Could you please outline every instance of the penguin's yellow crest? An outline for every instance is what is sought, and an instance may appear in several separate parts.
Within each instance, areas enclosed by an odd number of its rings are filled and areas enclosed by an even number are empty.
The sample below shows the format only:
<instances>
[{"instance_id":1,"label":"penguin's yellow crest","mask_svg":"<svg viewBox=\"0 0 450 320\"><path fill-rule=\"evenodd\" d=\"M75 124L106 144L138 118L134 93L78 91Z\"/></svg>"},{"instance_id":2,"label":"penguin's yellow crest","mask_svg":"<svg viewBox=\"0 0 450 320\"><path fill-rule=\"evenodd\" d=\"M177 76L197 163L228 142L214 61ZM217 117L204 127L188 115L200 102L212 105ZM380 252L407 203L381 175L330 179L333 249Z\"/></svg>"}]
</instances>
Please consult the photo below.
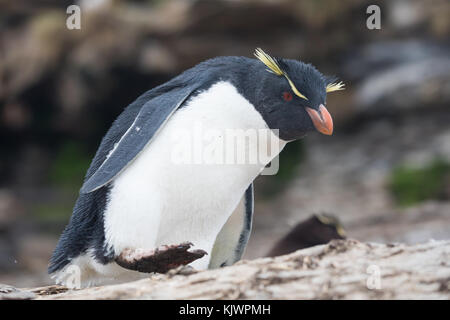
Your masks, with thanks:
<instances>
[{"instance_id":1,"label":"penguin's yellow crest","mask_svg":"<svg viewBox=\"0 0 450 320\"><path fill-rule=\"evenodd\" d=\"M268 71L280 76L284 75L285 73L280 67L277 62L275 58L273 58L266 53L260 48L256 48L254 55L269 68Z\"/></svg>"},{"instance_id":2,"label":"penguin's yellow crest","mask_svg":"<svg viewBox=\"0 0 450 320\"><path fill-rule=\"evenodd\" d=\"M327 84L326 89L326 91L327 93L337 91L343 90L345 89L345 85L341 80L340 82L336 82Z\"/></svg>"},{"instance_id":3,"label":"penguin's yellow crest","mask_svg":"<svg viewBox=\"0 0 450 320\"><path fill-rule=\"evenodd\" d=\"M275 58L272 57L266 53L260 48L256 48L254 55L262 62L268 67L268 71L273 73L279 76L284 76L287 80L293 91L296 95L304 99L308 100L308 98L299 92L292 81L290 79L285 71L281 69Z\"/></svg>"},{"instance_id":4,"label":"penguin's yellow crest","mask_svg":"<svg viewBox=\"0 0 450 320\"><path fill-rule=\"evenodd\" d=\"M293 91L296 95L307 100L307 97L300 93L288 76L286 72L282 70L275 58L272 57L266 53L260 48L257 48L254 53L255 57L265 64L269 72L273 73L279 76L284 76L287 80ZM327 85L326 90L327 93L337 91L344 90L345 86L343 82L335 82Z\"/></svg>"}]
</instances>

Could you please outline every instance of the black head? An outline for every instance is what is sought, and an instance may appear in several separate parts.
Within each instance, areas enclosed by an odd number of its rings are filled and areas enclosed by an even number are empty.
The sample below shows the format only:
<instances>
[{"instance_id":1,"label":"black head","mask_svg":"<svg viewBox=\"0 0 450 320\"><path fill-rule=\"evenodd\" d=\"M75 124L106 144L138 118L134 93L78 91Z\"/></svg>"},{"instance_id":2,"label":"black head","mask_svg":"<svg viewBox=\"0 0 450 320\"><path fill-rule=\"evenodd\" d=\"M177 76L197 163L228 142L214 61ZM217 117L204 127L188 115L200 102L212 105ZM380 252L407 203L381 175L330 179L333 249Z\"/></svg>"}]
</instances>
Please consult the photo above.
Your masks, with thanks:
<instances>
[{"instance_id":1,"label":"black head","mask_svg":"<svg viewBox=\"0 0 450 320\"><path fill-rule=\"evenodd\" d=\"M343 90L343 83L332 83L313 66L296 60L272 58L258 48L255 54L258 59L257 77L258 81L255 91L255 106L271 129L278 129L280 138L288 141L298 139L304 136L307 132L316 130L324 134L331 135L333 130L333 124L331 116L325 107L327 92Z\"/></svg>"}]
</instances>

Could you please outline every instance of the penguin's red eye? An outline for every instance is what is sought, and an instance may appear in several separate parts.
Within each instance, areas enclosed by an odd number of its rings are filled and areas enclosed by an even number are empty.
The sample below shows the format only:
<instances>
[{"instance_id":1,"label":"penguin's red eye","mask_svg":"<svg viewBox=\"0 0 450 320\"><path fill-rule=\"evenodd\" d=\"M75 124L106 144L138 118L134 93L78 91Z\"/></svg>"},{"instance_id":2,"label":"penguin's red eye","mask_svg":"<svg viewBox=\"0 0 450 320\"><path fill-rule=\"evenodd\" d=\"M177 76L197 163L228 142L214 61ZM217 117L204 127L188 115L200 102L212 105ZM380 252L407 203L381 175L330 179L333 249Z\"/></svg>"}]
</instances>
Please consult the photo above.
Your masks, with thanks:
<instances>
[{"instance_id":1,"label":"penguin's red eye","mask_svg":"<svg viewBox=\"0 0 450 320\"><path fill-rule=\"evenodd\" d=\"M286 101L291 101L293 97L291 93L289 92L283 92L283 99Z\"/></svg>"}]
</instances>

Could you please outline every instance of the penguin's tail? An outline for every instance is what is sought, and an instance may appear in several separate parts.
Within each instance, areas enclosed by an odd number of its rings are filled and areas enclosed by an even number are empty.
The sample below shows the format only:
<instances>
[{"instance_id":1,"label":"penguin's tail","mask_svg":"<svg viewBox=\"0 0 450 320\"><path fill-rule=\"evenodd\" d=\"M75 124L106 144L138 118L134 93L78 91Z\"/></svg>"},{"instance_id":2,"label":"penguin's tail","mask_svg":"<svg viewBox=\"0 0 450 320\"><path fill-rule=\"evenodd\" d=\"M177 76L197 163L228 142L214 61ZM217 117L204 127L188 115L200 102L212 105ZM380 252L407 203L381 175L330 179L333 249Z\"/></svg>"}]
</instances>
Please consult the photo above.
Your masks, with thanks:
<instances>
[{"instance_id":1,"label":"penguin's tail","mask_svg":"<svg viewBox=\"0 0 450 320\"><path fill-rule=\"evenodd\" d=\"M94 255L97 260L102 263L108 263L113 258L110 254L106 254L104 243L105 241L103 215L106 203L107 188L102 188L88 194L80 194L74 207L72 215L68 224L63 232L51 257L48 268L48 273L51 274L61 270L69 264L72 260L85 253L90 249L93 249Z\"/></svg>"},{"instance_id":2,"label":"penguin's tail","mask_svg":"<svg viewBox=\"0 0 450 320\"><path fill-rule=\"evenodd\" d=\"M71 228L70 222L66 228L61 236L55 249L51 257L48 267L48 273L52 274L61 270L69 264L73 258L75 258L81 254L82 254L82 248L78 249L75 243L71 242L70 238Z\"/></svg>"}]
</instances>

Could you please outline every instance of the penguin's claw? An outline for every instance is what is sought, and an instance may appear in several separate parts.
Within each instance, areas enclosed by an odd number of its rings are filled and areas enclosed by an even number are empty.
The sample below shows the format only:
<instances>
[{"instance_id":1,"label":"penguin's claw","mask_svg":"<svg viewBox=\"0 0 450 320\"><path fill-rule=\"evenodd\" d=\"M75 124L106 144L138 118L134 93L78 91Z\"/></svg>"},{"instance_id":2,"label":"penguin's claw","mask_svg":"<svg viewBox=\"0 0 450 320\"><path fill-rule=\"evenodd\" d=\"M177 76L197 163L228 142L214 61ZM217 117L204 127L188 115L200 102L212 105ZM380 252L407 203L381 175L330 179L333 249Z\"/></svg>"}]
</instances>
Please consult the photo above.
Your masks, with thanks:
<instances>
[{"instance_id":1,"label":"penguin's claw","mask_svg":"<svg viewBox=\"0 0 450 320\"><path fill-rule=\"evenodd\" d=\"M187 251L194 245L189 242L185 242L178 245L165 245L153 250L143 249L124 249L115 260L117 264L124 268L145 273L150 273L154 272L159 273L165 273L172 269L173 269L182 265L186 265L202 257L207 254L204 250L197 249L199 250Z\"/></svg>"}]
</instances>

